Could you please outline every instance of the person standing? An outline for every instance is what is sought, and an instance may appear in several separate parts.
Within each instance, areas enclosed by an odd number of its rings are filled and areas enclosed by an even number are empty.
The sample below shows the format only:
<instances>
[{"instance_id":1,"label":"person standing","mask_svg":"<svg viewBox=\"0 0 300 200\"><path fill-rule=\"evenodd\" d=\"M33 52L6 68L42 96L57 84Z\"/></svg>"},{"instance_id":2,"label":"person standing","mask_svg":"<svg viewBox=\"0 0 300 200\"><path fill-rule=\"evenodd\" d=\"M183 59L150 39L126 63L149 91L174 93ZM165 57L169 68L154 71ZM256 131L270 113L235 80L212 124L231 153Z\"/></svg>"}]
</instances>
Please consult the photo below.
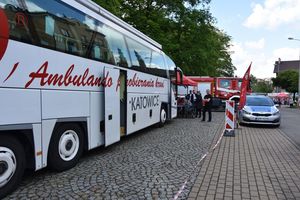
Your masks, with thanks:
<instances>
[{"instance_id":1,"label":"person standing","mask_svg":"<svg viewBox=\"0 0 300 200\"><path fill-rule=\"evenodd\" d=\"M197 98L194 90L192 91L191 89L190 92L187 96L187 99L190 101L192 109L192 115L195 116L196 112L196 98Z\"/></svg>"},{"instance_id":2,"label":"person standing","mask_svg":"<svg viewBox=\"0 0 300 200\"><path fill-rule=\"evenodd\" d=\"M191 96L191 100L193 112L193 116L196 116L197 110L197 103L196 105L197 101L197 95L194 89Z\"/></svg>"},{"instance_id":3,"label":"person standing","mask_svg":"<svg viewBox=\"0 0 300 200\"><path fill-rule=\"evenodd\" d=\"M186 98L187 100L191 100L192 96L192 90L190 90L188 94L187 93Z\"/></svg>"},{"instance_id":4,"label":"person standing","mask_svg":"<svg viewBox=\"0 0 300 200\"><path fill-rule=\"evenodd\" d=\"M210 122L212 118L211 112L212 102L212 94L211 96L210 91L208 88L206 91L206 95L204 97L203 104L204 102L203 112L203 116L202 121L205 121L206 113L207 111L208 113L208 118L209 116L208 122Z\"/></svg>"},{"instance_id":5,"label":"person standing","mask_svg":"<svg viewBox=\"0 0 300 200\"><path fill-rule=\"evenodd\" d=\"M197 117L201 118L202 110L203 103L202 96L200 92L201 91L197 91L196 98L196 117L199 116Z\"/></svg>"}]
</instances>

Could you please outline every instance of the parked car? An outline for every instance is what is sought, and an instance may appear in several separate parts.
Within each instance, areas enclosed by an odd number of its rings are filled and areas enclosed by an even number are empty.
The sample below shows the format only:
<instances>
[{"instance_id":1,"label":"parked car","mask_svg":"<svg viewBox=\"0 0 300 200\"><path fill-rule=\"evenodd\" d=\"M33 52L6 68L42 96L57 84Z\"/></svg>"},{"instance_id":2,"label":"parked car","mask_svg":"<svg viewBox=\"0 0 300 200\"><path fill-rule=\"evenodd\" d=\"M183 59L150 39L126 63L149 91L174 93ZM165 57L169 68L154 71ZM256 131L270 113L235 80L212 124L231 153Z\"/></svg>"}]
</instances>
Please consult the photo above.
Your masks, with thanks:
<instances>
[{"instance_id":1,"label":"parked car","mask_svg":"<svg viewBox=\"0 0 300 200\"><path fill-rule=\"evenodd\" d=\"M240 110L238 118L239 123L242 124L256 124L273 125L279 127L280 125L280 112L274 104L274 103L271 98L261 95L250 95L246 97L246 103L242 110Z\"/></svg>"}]
</instances>

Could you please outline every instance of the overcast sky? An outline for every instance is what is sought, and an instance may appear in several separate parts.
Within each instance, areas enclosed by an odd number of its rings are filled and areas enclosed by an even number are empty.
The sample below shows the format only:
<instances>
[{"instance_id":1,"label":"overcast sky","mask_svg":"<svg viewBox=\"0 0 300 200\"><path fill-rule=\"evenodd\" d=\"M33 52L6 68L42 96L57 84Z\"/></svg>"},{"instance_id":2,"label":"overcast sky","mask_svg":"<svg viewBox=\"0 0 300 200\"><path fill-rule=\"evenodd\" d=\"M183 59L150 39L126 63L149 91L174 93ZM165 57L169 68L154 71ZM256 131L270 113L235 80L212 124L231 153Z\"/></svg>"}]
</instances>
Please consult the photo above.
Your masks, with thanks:
<instances>
[{"instance_id":1,"label":"overcast sky","mask_svg":"<svg viewBox=\"0 0 300 200\"><path fill-rule=\"evenodd\" d=\"M232 46L230 51L234 52L231 57L236 68L235 75L242 77L250 63L252 60L252 69L251 74L259 78L265 78L274 77L273 71L275 62L279 57L282 61L289 60L298 60L300 51L300 41L292 41L287 38L291 37L300 39L300 0L211 0L210 9L212 14L217 20L217 27L225 32L232 37Z\"/></svg>"}]
</instances>

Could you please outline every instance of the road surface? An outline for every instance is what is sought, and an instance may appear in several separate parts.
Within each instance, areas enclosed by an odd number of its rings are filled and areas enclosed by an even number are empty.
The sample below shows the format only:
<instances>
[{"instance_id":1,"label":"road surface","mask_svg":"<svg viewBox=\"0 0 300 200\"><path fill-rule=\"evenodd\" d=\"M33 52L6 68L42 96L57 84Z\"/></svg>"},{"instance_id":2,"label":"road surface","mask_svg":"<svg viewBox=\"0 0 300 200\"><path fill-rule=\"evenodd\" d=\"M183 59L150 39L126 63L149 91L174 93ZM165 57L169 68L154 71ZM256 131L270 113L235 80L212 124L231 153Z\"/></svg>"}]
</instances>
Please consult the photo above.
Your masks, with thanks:
<instances>
[{"instance_id":1,"label":"road surface","mask_svg":"<svg viewBox=\"0 0 300 200\"><path fill-rule=\"evenodd\" d=\"M295 143L300 147L300 110L296 108L290 108L284 107L282 108L281 109L281 124L280 129Z\"/></svg>"}]
</instances>

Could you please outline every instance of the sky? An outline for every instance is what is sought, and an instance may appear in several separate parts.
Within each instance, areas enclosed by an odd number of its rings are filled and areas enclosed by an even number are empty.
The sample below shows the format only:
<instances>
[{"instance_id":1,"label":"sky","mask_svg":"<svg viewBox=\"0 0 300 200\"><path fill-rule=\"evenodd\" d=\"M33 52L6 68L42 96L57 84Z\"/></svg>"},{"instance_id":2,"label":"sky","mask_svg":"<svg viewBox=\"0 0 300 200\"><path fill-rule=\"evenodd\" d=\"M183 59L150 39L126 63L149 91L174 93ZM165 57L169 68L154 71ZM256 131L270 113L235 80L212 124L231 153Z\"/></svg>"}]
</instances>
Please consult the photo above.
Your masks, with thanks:
<instances>
[{"instance_id":1,"label":"sky","mask_svg":"<svg viewBox=\"0 0 300 200\"><path fill-rule=\"evenodd\" d=\"M216 26L228 35L232 37L232 43L229 51L232 52L231 56L233 64L237 69L235 75L242 77L252 61L251 74L258 78L266 78L275 77L274 71L274 64L279 58L283 61L292 60L299 60L300 50L300 0L211 0L210 7L210 11L217 21ZM289 36L298 40L288 40Z\"/></svg>"}]
</instances>

